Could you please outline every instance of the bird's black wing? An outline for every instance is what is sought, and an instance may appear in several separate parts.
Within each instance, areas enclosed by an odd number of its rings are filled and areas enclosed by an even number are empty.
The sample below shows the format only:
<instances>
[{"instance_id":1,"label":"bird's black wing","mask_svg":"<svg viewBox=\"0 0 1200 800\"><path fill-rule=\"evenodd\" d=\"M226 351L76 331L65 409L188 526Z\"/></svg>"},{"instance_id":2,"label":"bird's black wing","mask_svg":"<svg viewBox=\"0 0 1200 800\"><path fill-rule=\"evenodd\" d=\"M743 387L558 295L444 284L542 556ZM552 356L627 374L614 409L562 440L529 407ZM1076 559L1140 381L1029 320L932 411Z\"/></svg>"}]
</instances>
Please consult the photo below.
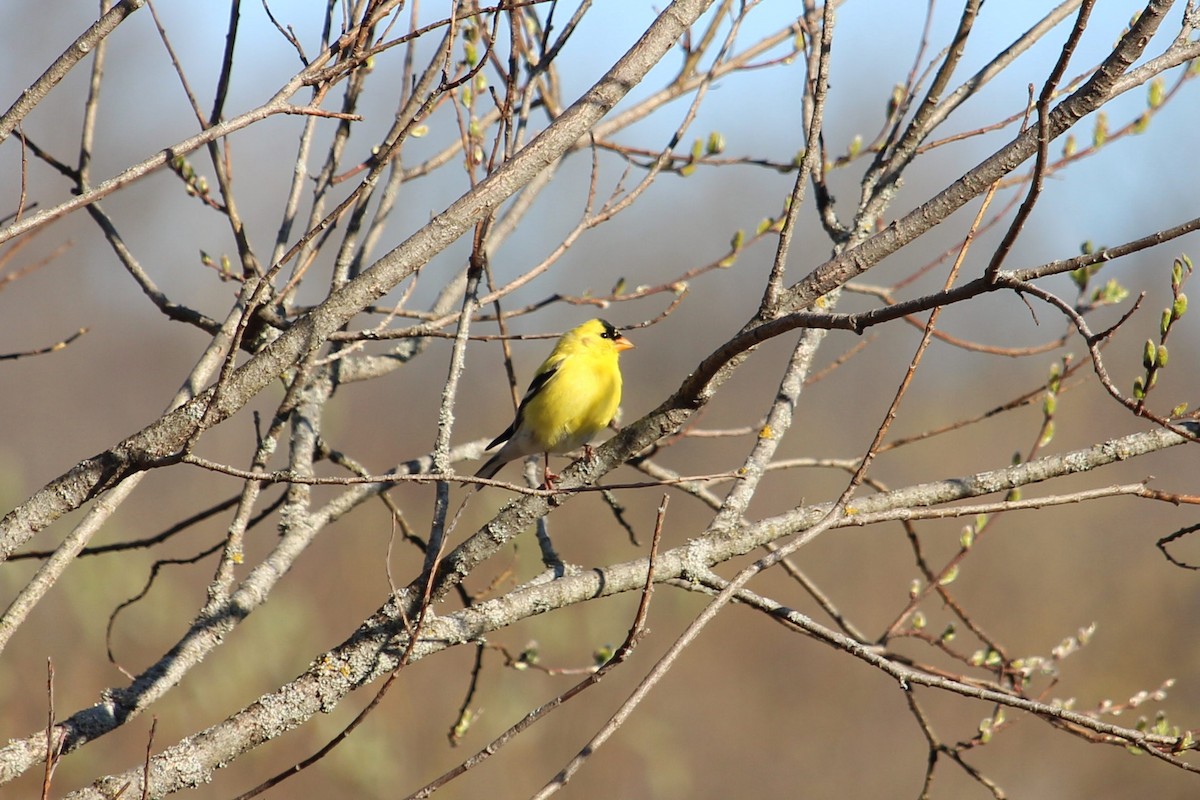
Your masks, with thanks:
<instances>
[{"instance_id":1,"label":"bird's black wing","mask_svg":"<svg viewBox=\"0 0 1200 800\"><path fill-rule=\"evenodd\" d=\"M518 408L514 421L484 449L490 450L507 441L514 435L521 425L525 408L528 404L546 385L558 371L557 365L536 375L531 382Z\"/></svg>"}]
</instances>

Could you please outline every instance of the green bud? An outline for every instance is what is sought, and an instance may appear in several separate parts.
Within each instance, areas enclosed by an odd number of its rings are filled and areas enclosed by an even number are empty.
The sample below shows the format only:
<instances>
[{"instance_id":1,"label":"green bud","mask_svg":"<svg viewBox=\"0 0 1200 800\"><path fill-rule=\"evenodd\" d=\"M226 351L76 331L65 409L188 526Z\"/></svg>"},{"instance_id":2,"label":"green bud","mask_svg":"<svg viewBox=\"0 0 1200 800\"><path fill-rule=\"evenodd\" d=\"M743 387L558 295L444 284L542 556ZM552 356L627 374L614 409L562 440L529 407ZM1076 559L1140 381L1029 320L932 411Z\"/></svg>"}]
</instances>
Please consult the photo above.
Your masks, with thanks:
<instances>
[{"instance_id":1,"label":"green bud","mask_svg":"<svg viewBox=\"0 0 1200 800\"><path fill-rule=\"evenodd\" d=\"M593 663L598 667L602 666L610 660L615 654L615 650L612 645L606 645L597 649L593 654Z\"/></svg>"},{"instance_id":2,"label":"green bud","mask_svg":"<svg viewBox=\"0 0 1200 800\"><path fill-rule=\"evenodd\" d=\"M1143 400L1145 397L1145 384L1143 376L1138 376L1135 380L1133 386L1133 396L1135 400Z\"/></svg>"},{"instance_id":3,"label":"green bud","mask_svg":"<svg viewBox=\"0 0 1200 800\"><path fill-rule=\"evenodd\" d=\"M726 142L725 138L720 132L713 131L709 135L706 145L706 150L708 155L716 155L721 153L725 150Z\"/></svg>"},{"instance_id":4,"label":"green bud","mask_svg":"<svg viewBox=\"0 0 1200 800\"><path fill-rule=\"evenodd\" d=\"M1093 147L1099 148L1104 145L1107 140L1108 134L1108 120L1106 112L1098 112L1095 127L1093 133Z\"/></svg>"},{"instance_id":5,"label":"green bud","mask_svg":"<svg viewBox=\"0 0 1200 800\"><path fill-rule=\"evenodd\" d=\"M1173 320L1171 309L1165 309L1162 313L1160 324L1160 335L1165 336L1169 330L1171 323Z\"/></svg>"},{"instance_id":6,"label":"green bud","mask_svg":"<svg viewBox=\"0 0 1200 800\"><path fill-rule=\"evenodd\" d=\"M1171 316L1174 321L1180 318L1187 312L1188 301L1186 293L1179 293L1174 301L1171 310Z\"/></svg>"},{"instance_id":7,"label":"green bud","mask_svg":"<svg viewBox=\"0 0 1200 800\"><path fill-rule=\"evenodd\" d=\"M1103 288L1097 290L1093 295L1093 302L1100 304L1112 304L1122 302L1128 295L1128 290L1124 287L1115 279L1111 279L1105 283Z\"/></svg>"},{"instance_id":8,"label":"green bud","mask_svg":"<svg viewBox=\"0 0 1200 800\"><path fill-rule=\"evenodd\" d=\"M1166 345L1160 345L1157 347L1155 363L1157 367L1164 368L1167 366L1168 358L1168 351Z\"/></svg>"},{"instance_id":9,"label":"green bud","mask_svg":"<svg viewBox=\"0 0 1200 800\"><path fill-rule=\"evenodd\" d=\"M960 546L965 550L969 549L973 544L975 533L973 526L967 525L969 526L964 526L960 534Z\"/></svg>"},{"instance_id":10,"label":"green bud","mask_svg":"<svg viewBox=\"0 0 1200 800\"><path fill-rule=\"evenodd\" d=\"M1077 150L1077 142L1075 136L1072 134L1066 137L1063 148L1063 156L1066 158L1070 158L1074 156Z\"/></svg>"},{"instance_id":11,"label":"green bud","mask_svg":"<svg viewBox=\"0 0 1200 800\"><path fill-rule=\"evenodd\" d=\"M1164 78L1160 76L1152 80L1149 87L1148 104L1151 109L1157 109L1164 103L1166 93Z\"/></svg>"},{"instance_id":12,"label":"green bud","mask_svg":"<svg viewBox=\"0 0 1200 800\"><path fill-rule=\"evenodd\" d=\"M1051 442L1055 434L1056 428L1054 421L1049 421L1045 424L1043 433L1039 441L1039 446L1043 447Z\"/></svg>"},{"instance_id":13,"label":"green bud","mask_svg":"<svg viewBox=\"0 0 1200 800\"><path fill-rule=\"evenodd\" d=\"M1151 340L1147 340L1144 346L1143 361L1143 365L1146 369L1150 369L1155 365L1156 353L1156 348L1154 342Z\"/></svg>"},{"instance_id":14,"label":"green bud","mask_svg":"<svg viewBox=\"0 0 1200 800\"><path fill-rule=\"evenodd\" d=\"M959 572L959 568L957 564L951 566L949 570L939 579L939 585L945 586L951 584L957 577Z\"/></svg>"},{"instance_id":15,"label":"green bud","mask_svg":"<svg viewBox=\"0 0 1200 800\"><path fill-rule=\"evenodd\" d=\"M732 251L735 252L739 251L743 246L745 238L744 230L740 229L734 234L731 240L730 245Z\"/></svg>"},{"instance_id":16,"label":"green bud","mask_svg":"<svg viewBox=\"0 0 1200 800\"><path fill-rule=\"evenodd\" d=\"M1057 403L1057 397L1055 394L1048 392L1044 398L1043 407L1043 414L1048 417L1055 414Z\"/></svg>"},{"instance_id":17,"label":"green bud","mask_svg":"<svg viewBox=\"0 0 1200 800\"><path fill-rule=\"evenodd\" d=\"M1051 366L1050 373L1050 377L1047 384L1047 391L1053 394L1057 394L1061 390L1062 371L1061 367L1057 362Z\"/></svg>"},{"instance_id":18,"label":"green bud","mask_svg":"<svg viewBox=\"0 0 1200 800\"><path fill-rule=\"evenodd\" d=\"M453 727L453 737L455 740L462 739L468 731L474 718L474 716L470 709L464 709Z\"/></svg>"}]
</instances>

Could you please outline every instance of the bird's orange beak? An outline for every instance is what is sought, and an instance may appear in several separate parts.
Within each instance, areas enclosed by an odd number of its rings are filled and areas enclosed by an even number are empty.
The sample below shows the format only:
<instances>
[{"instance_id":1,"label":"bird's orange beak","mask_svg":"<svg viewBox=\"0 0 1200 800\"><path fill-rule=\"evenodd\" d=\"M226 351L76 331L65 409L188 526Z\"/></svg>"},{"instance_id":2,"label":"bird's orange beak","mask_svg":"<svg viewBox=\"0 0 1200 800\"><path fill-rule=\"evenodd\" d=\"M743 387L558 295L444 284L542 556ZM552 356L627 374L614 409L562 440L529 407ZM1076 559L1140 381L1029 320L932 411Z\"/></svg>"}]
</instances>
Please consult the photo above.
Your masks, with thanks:
<instances>
[{"instance_id":1,"label":"bird's orange beak","mask_svg":"<svg viewBox=\"0 0 1200 800\"><path fill-rule=\"evenodd\" d=\"M619 352L632 349L636 346L633 343L623 336L614 342L614 345Z\"/></svg>"}]
</instances>

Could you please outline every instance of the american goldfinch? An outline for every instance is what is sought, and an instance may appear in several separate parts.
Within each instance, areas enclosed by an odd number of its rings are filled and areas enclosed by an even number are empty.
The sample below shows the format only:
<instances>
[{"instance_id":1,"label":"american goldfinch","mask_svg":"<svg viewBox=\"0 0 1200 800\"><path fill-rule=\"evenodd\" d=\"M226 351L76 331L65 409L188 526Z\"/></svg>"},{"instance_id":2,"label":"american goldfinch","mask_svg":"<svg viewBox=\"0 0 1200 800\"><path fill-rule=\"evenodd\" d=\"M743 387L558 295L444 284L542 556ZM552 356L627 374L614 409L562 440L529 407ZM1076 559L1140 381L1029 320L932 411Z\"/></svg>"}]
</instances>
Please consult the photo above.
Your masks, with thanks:
<instances>
[{"instance_id":1,"label":"american goldfinch","mask_svg":"<svg viewBox=\"0 0 1200 800\"><path fill-rule=\"evenodd\" d=\"M488 451L503 443L503 447L478 470L476 477L491 478L508 462L537 453L547 453L547 481L554 479L548 469L548 453L567 453L586 444L610 423L620 405L622 382L618 360L620 352L635 347L611 323L594 318L562 335L549 356L538 369L518 409L513 423L487 446Z\"/></svg>"}]
</instances>

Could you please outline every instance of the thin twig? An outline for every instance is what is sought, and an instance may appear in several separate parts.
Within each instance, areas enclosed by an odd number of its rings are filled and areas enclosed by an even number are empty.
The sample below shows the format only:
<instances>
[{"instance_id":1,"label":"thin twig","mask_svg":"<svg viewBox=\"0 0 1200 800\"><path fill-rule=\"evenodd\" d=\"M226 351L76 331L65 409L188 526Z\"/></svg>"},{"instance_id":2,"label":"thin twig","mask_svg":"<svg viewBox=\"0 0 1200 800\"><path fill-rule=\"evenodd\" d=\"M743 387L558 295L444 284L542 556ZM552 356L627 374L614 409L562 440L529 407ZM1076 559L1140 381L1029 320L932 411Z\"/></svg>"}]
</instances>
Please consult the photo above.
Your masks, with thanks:
<instances>
[{"instance_id":1,"label":"thin twig","mask_svg":"<svg viewBox=\"0 0 1200 800\"><path fill-rule=\"evenodd\" d=\"M50 796L51 781L59 759L60 749L56 744L55 727L54 682L54 673L53 662L51 658L47 658L47 675L46 682L47 704L47 722L45 732L45 742L46 754L41 795L42 800L49 800Z\"/></svg>"},{"instance_id":2,"label":"thin twig","mask_svg":"<svg viewBox=\"0 0 1200 800\"><path fill-rule=\"evenodd\" d=\"M89 328L81 328L73 334L53 344L33 350L14 353L0 354L0 360L11 360L42 355L57 352L64 349L84 334L88 332Z\"/></svg>"},{"instance_id":3,"label":"thin twig","mask_svg":"<svg viewBox=\"0 0 1200 800\"><path fill-rule=\"evenodd\" d=\"M147 739L143 769L143 775L141 800L149 800L150 794L150 763L153 750L153 745L157 724L157 715L153 715L149 732Z\"/></svg>"}]
</instances>

